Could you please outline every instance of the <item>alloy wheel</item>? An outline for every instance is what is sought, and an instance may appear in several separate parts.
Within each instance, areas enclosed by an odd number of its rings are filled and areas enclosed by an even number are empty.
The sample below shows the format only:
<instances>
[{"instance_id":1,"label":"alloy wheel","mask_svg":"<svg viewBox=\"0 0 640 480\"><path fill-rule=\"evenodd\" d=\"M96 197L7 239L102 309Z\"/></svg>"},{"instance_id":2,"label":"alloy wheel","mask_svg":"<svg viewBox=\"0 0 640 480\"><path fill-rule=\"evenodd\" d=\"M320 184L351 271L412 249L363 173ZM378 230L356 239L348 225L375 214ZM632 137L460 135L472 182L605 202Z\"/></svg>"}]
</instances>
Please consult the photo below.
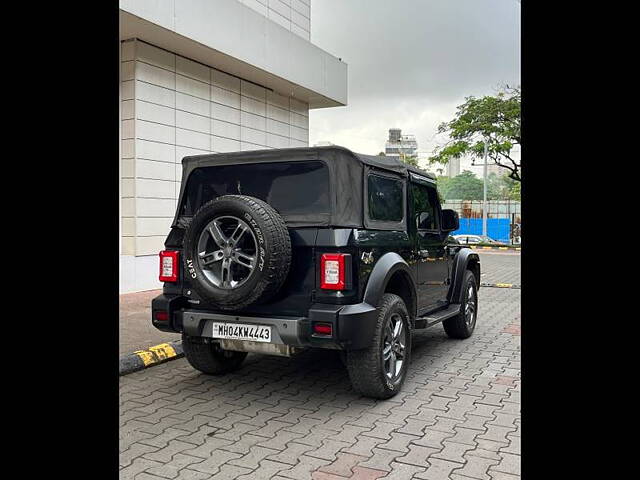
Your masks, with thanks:
<instances>
[{"instance_id":1,"label":"alloy wheel","mask_svg":"<svg viewBox=\"0 0 640 480\"><path fill-rule=\"evenodd\" d=\"M386 328L383 342L382 357L385 373L388 379L392 381L397 380L400 376L405 359L406 353L406 330L403 319L400 314L396 313L391 316Z\"/></svg>"},{"instance_id":2,"label":"alloy wheel","mask_svg":"<svg viewBox=\"0 0 640 480\"><path fill-rule=\"evenodd\" d=\"M255 236L245 221L233 216L221 216L215 218L204 228L199 237L197 261L206 278L217 287L230 290L240 287L249 279L256 266L257 251L257 242Z\"/></svg>"}]
</instances>

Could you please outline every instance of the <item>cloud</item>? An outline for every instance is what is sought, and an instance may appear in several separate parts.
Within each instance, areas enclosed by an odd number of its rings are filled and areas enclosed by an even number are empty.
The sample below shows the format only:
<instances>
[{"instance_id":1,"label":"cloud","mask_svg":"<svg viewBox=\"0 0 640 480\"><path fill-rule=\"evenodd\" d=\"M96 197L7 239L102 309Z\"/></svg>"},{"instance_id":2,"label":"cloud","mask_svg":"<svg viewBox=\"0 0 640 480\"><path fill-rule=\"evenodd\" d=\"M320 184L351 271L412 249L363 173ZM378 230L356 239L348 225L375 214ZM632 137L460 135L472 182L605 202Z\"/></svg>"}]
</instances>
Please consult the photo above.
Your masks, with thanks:
<instances>
[{"instance_id":1,"label":"cloud","mask_svg":"<svg viewBox=\"0 0 640 480\"><path fill-rule=\"evenodd\" d=\"M451 118L457 105L463 102L466 96L492 94L500 83L518 84L520 80L520 4L515 0L317 0L312 3L311 23L313 43L342 59L348 64L348 103L346 107L312 110L310 114L310 145L320 141L329 141L363 153L375 154L383 150L389 128L398 127L405 133L416 135L422 155L427 156L436 144L435 134L438 124Z\"/></svg>"}]
</instances>

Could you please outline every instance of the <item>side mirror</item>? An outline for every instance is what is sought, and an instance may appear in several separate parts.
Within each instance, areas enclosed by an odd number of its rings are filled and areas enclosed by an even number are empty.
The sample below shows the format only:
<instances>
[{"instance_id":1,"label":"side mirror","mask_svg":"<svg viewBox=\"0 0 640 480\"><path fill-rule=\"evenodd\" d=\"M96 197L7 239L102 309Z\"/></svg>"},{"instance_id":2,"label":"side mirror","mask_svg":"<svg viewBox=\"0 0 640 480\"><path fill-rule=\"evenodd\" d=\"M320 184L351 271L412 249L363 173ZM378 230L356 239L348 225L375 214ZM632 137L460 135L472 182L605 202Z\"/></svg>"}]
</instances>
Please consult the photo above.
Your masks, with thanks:
<instances>
[{"instance_id":1,"label":"side mirror","mask_svg":"<svg viewBox=\"0 0 640 480\"><path fill-rule=\"evenodd\" d=\"M459 218L458 214L455 210L447 209L443 209L442 212L442 230L448 232L454 231L459 229Z\"/></svg>"}]
</instances>

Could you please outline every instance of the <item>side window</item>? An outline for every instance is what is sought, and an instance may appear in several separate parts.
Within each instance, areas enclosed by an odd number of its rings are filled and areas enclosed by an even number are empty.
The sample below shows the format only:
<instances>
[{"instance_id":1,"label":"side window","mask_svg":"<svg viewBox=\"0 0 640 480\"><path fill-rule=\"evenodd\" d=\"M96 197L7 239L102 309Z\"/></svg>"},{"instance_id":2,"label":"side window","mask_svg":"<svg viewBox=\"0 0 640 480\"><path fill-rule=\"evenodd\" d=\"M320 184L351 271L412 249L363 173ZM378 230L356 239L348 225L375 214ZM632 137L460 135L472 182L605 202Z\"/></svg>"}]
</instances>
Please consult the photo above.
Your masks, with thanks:
<instances>
[{"instance_id":1,"label":"side window","mask_svg":"<svg viewBox=\"0 0 640 480\"><path fill-rule=\"evenodd\" d=\"M403 199L403 182L392 178L371 174L368 177L367 191L368 193L368 206L369 216L371 220L387 222L401 222L403 219L404 204Z\"/></svg>"},{"instance_id":2,"label":"side window","mask_svg":"<svg viewBox=\"0 0 640 480\"><path fill-rule=\"evenodd\" d=\"M468 241L467 243L471 244L475 244L480 243L480 239L477 237L468 237Z\"/></svg>"},{"instance_id":3,"label":"side window","mask_svg":"<svg viewBox=\"0 0 640 480\"><path fill-rule=\"evenodd\" d=\"M411 187L415 219L418 230L437 230L439 226L437 205L436 189L433 187L429 187L421 184L411 183Z\"/></svg>"}]
</instances>

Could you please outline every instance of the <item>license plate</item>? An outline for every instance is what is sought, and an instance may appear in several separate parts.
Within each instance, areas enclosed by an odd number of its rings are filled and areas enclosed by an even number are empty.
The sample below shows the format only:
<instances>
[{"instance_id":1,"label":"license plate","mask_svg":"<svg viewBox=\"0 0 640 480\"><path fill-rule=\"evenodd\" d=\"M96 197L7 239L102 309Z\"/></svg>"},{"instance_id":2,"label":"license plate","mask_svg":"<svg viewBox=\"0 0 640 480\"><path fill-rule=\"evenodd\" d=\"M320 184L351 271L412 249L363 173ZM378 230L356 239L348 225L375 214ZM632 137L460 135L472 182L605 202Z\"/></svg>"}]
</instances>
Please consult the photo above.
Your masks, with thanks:
<instances>
[{"instance_id":1,"label":"license plate","mask_svg":"<svg viewBox=\"0 0 640 480\"><path fill-rule=\"evenodd\" d=\"M244 324L214 322L212 326L212 337L217 338L254 341L259 342L271 342L271 327L269 326Z\"/></svg>"}]
</instances>

